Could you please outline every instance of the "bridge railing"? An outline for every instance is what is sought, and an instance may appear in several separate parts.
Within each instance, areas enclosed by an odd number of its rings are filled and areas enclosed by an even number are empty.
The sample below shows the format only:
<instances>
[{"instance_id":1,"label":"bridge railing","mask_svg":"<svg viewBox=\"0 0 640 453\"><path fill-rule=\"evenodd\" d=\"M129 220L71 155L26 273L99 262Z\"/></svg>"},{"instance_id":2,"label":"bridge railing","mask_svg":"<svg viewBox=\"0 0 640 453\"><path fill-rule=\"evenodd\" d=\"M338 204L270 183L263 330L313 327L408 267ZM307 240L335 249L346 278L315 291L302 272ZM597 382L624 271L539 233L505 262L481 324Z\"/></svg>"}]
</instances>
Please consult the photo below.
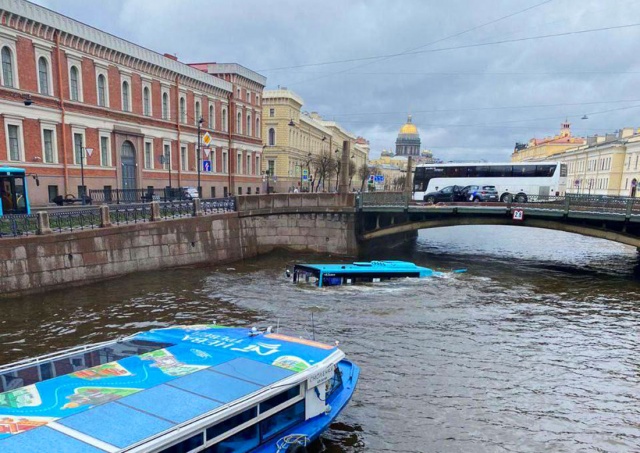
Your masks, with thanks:
<instances>
[{"instance_id":1,"label":"bridge railing","mask_svg":"<svg viewBox=\"0 0 640 453\"><path fill-rule=\"evenodd\" d=\"M407 198L403 192L363 192L358 195L357 202L359 208L366 207L384 207L405 206L407 203Z\"/></svg>"}]
</instances>

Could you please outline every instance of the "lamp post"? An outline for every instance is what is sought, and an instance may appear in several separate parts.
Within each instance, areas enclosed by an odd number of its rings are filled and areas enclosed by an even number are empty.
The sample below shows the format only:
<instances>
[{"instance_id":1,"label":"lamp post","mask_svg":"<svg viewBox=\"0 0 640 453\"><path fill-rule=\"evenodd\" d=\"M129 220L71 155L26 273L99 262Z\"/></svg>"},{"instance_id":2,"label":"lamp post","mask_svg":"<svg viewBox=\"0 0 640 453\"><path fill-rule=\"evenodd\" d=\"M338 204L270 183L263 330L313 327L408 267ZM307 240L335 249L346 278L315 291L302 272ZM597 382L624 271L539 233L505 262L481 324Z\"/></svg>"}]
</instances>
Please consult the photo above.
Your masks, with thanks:
<instances>
[{"instance_id":1,"label":"lamp post","mask_svg":"<svg viewBox=\"0 0 640 453\"><path fill-rule=\"evenodd\" d=\"M266 171L265 169L266 183L266 194L269 195L270 191L269 183L270 171L268 168Z\"/></svg>"},{"instance_id":2,"label":"lamp post","mask_svg":"<svg viewBox=\"0 0 640 453\"><path fill-rule=\"evenodd\" d=\"M198 133L197 131L198 136L197 147L198 147L197 152L197 163L198 167L197 172L197 186L198 194L199 198L202 198L201 181L201 165L202 167L201 158L201 126L204 120L201 116L198 120Z\"/></svg>"},{"instance_id":3,"label":"lamp post","mask_svg":"<svg viewBox=\"0 0 640 453\"><path fill-rule=\"evenodd\" d=\"M82 191L81 198L82 196L81 202L82 206L86 204L86 189L84 179L84 163L85 153L89 153L90 156L93 151L94 150L91 148L87 148L80 146L81 152L80 160L81 172L81 183Z\"/></svg>"}]
</instances>

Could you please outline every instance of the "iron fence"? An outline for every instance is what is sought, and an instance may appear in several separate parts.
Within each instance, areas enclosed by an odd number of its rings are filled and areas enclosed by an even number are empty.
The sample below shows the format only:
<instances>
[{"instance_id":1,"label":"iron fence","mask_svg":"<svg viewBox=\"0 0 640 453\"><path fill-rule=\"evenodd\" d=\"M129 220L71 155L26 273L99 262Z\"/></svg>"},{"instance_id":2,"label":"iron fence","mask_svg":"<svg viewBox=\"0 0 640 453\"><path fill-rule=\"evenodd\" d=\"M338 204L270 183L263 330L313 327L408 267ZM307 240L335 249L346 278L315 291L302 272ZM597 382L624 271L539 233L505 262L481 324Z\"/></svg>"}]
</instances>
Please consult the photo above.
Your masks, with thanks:
<instances>
[{"instance_id":1,"label":"iron fence","mask_svg":"<svg viewBox=\"0 0 640 453\"><path fill-rule=\"evenodd\" d=\"M51 230L55 232L62 232L78 230L93 229L99 227L101 224L101 217L99 209L85 209L81 210L49 213L49 221Z\"/></svg>"},{"instance_id":2,"label":"iron fence","mask_svg":"<svg viewBox=\"0 0 640 453\"><path fill-rule=\"evenodd\" d=\"M37 217L34 213L30 215L5 215L0 218L0 237L10 237L34 235L37 231Z\"/></svg>"},{"instance_id":3,"label":"iron fence","mask_svg":"<svg viewBox=\"0 0 640 453\"><path fill-rule=\"evenodd\" d=\"M121 224L136 223L147 222L151 220L152 215L151 204L136 204L134 205L118 205L110 207L110 219L112 224L120 225Z\"/></svg>"},{"instance_id":4,"label":"iron fence","mask_svg":"<svg viewBox=\"0 0 640 453\"><path fill-rule=\"evenodd\" d=\"M406 195L402 192L362 192L357 197L358 206L369 206L371 207L376 206L380 207L387 206L401 206L406 205L407 201Z\"/></svg>"},{"instance_id":5,"label":"iron fence","mask_svg":"<svg viewBox=\"0 0 640 453\"><path fill-rule=\"evenodd\" d=\"M231 212L236 211L236 201L235 197L229 197L225 198L201 199L201 210L206 214L225 212Z\"/></svg>"},{"instance_id":6,"label":"iron fence","mask_svg":"<svg viewBox=\"0 0 640 453\"><path fill-rule=\"evenodd\" d=\"M192 199L185 188L179 187L177 188L171 188L157 189L153 188L139 189L108 189L90 190L90 199L92 203L120 204L145 203L153 201L169 201L178 200L180 201Z\"/></svg>"},{"instance_id":7,"label":"iron fence","mask_svg":"<svg viewBox=\"0 0 640 453\"><path fill-rule=\"evenodd\" d=\"M187 216L191 216L193 213L193 203L190 201L169 201L159 203L160 217L163 218L178 218Z\"/></svg>"}]
</instances>

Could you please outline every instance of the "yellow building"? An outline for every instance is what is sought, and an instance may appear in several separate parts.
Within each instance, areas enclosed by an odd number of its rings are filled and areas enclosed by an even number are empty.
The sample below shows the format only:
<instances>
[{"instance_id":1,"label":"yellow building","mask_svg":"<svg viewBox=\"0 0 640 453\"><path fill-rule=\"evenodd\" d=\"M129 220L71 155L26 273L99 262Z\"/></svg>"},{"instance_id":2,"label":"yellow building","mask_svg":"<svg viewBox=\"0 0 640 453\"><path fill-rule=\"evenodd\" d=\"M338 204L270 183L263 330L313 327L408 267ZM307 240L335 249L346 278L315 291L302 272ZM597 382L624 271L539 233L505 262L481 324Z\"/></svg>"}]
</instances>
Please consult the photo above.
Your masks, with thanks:
<instances>
[{"instance_id":1,"label":"yellow building","mask_svg":"<svg viewBox=\"0 0 640 453\"><path fill-rule=\"evenodd\" d=\"M586 144L586 140L581 137L574 137L571 135L570 124L566 121L561 124L561 129L559 134L552 137L538 138L532 138L527 144L517 143L511 158L512 162L547 160L550 156L555 155L569 149L584 145Z\"/></svg>"},{"instance_id":2,"label":"yellow building","mask_svg":"<svg viewBox=\"0 0 640 453\"><path fill-rule=\"evenodd\" d=\"M334 159L340 159L343 141L350 141L351 157L357 168L368 161L369 146L367 141L348 132L335 122L323 120L321 116L314 112L310 114L302 111L303 99L292 91L284 88L276 90L267 90L263 92L263 108L262 123L264 146L262 172L276 192L288 192L294 190L309 190L309 180L317 172L313 164L321 155L331 153ZM332 190L335 184L332 178L331 184L325 184L326 190Z\"/></svg>"}]
</instances>

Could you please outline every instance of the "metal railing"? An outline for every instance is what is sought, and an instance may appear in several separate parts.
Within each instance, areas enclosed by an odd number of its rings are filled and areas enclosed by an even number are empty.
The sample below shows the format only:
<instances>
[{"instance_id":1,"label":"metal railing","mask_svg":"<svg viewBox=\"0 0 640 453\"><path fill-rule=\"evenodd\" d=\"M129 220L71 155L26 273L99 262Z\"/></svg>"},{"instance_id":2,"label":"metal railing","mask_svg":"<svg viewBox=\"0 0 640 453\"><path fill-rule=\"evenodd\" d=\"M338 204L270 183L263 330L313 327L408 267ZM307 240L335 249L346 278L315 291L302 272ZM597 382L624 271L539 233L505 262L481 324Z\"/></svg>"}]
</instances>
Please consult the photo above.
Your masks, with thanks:
<instances>
[{"instance_id":1,"label":"metal railing","mask_svg":"<svg viewBox=\"0 0 640 453\"><path fill-rule=\"evenodd\" d=\"M17 215L7 215L0 217L0 237L9 237L24 236L36 234L38 226L37 222L37 218L36 214L24 215L15 214Z\"/></svg>"},{"instance_id":2,"label":"metal railing","mask_svg":"<svg viewBox=\"0 0 640 453\"><path fill-rule=\"evenodd\" d=\"M60 232L98 228L101 224L101 217L99 209L92 209L88 210L82 210L61 212L49 213L49 222L51 230L55 232Z\"/></svg>"},{"instance_id":3,"label":"metal railing","mask_svg":"<svg viewBox=\"0 0 640 453\"><path fill-rule=\"evenodd\" d=\"M226 197L228 198L223 198L201 199L201 209L203 213L208 214L226 212L231 212L236 211L236 201L235 197Z\"/></svg>"},{"instance_id":4,"label":"metal railing","mask_svg":"<svg viewBox=\"0 0 640 453\"><path fill-rule=\"evenodd\" d=\"M159 203L160 217L164 219L171 218L178 218L190 216L193 214L193 201L169 201Z\"/></svg>"},{"instance_id":5,"label":"metal railing","mask_svg":"<svg viewBox=\"0 0 640 453\"><path fill-rule=\"evenodd\" d=\"M407 204L407 199L405 193L401 192L362 192L357 197L357 203L359 207L367 206L372 207L399 206L403 206Z\"/></svg>"},{"instance_id":6,"label":"metal railing","mask_svg":"<svg viewBox=\"0 0 640 453\"><path fill-rule=\"evenodd\" d=\"M151 204L143 204L121 205L111 206L109 210L111 223L116 225L134 223L138 223L151 221L152 215Z\"/></svg>"},{"instance_id":7,"label":"metal railing","mask_svg":"<svg viewBox=\"0 0 640 453\"><path fill-rule=\"evenodd\" d=\"M89 191L92 203L97 204L120 204L147 203L153 201L158 201L187 200L192 199L184 188L179 187L177 188L172 188L156 189L152 188L142 189L101 189Z\"/></svg>"}]
</instances>

